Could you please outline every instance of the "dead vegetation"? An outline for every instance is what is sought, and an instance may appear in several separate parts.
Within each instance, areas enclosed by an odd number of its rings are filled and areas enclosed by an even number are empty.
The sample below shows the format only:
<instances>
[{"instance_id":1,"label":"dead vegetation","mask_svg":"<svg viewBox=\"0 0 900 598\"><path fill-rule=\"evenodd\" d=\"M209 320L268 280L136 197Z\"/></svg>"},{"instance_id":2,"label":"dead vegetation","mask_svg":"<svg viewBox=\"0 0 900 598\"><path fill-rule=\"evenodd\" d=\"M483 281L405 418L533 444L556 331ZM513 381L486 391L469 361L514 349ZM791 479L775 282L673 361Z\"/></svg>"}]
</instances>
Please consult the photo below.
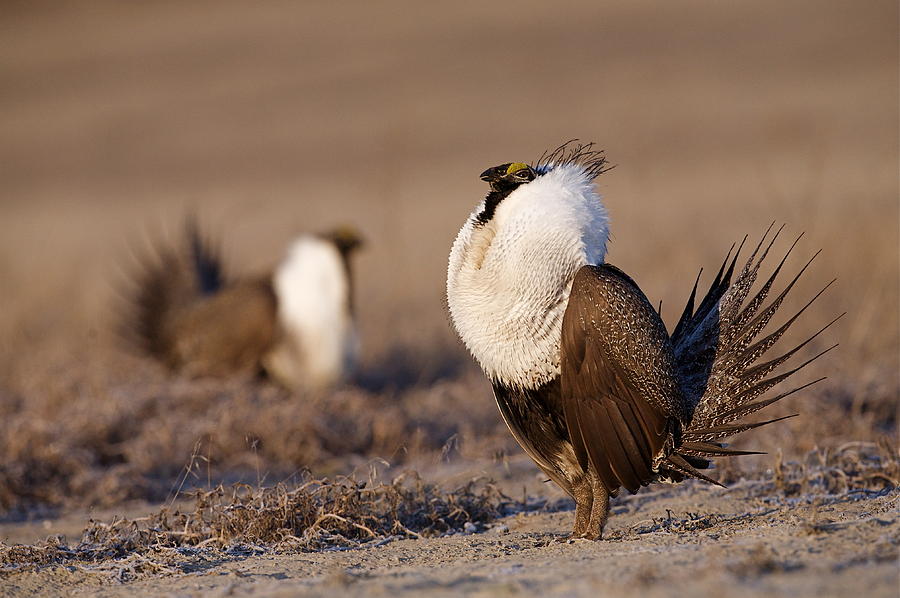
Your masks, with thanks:
<instances>
[{"instance_id":1,"label":"dead vegetation","mask_svg":"<svg viewBox=\"0 0 900 598\"><path fill-rule=\"evenodd\" d=\"M152 364L121 357L136 379L116 387L114 382L97 397L69 388L57 390L46 386L30 395L30 399L3 403L5 424L0 433L0 516L17 519L61 506L114 505L130 499L164 500L178 487L188 489L222 481L243 481L255 484L290 481L306 469L321 475L348 473L371 458L385 459L395 467L423 454L439 456L448 440L464 438L492 450L491 444L502 438L489 396L474 374L430 385L372 391L353 386L324 396L297 397L270 384L249 380L205 380L167 379L169 375ZM444 404L465 402L470 410L448 417Z\"/></svg>"},{"instance_id":2,"label":"dead vegetation","mask_svg":"<svg viewBox=\"0 0 900 598\"><path fill-rule=\"evenodd\" d=\"M309 480L297 486L255 487L245 484L193 492L193 509L180 510L166 507L147 517L133 520L117 519L110 522L91 522L78 542L70 546L63 537L55 537L33 546L0 544L0 571L10 573L29 567L71 563L97 563L152 553L178 552L183 555L194 555L203 549L222 558L265 552L304 551L356 546L389 538L418 538L476 529L503 515L521 510L526 506L503 494L488 479L473 480L461 487L448 491L426 482L413 472L408 472L387 483L361 482L348 478L330 480Z\"/></svg>"},{"instance_id":3,"label":"dead vegetation","mask_svg":"<svg viewBox=\"0 0 900 598\"><path fill-rule=\"evenodd\" d=\"M202 561L223 561L253 554L295 552L345 548L384 543L395 538L419 538L482 530L496 518L527 510L557 510L557 502L515 500L504 493L489 479L478 478L449 491L421 479L416 472L405 472L388 483L378 483L373 476L364 482L352 478L312 479L293 485L256 486L240 484L191 491L192 504L177 508L171 503L145 518L91 521L75 544L57 535L35 545L0 545L0 573L8 574L50 565L89 565L92 571L113 570L124 576L183 571ZM813 451L800 463L775 460L775 468L744 481L740 490L749 497L794 496L801 487L803 500L836 503L861 495L883 496L900 486L900 454L887 443L851 443L835 451ZM656 532L694 535L701 531L723 531L769 515L779 510L769 497L765 505L734 516L686 512L648 521L630 529L613 532L608 539L616 541ZM736 575L749 577L780 570L780 561L763 548L734 565ZM618 510L635 508L653 496L644 493L620 498ZM806 522L807 533L823 533L836 524Z\"/></svg>"},{"instance_id":4,"label":"dead vegetation","mask_svg":"<svg viewBox=\"0 0 900 598\"><path fill-rule=\"evenodd\" d=\"M840 495L855 492L879 492L900 487L900 453L885 436L877 443L849 442L835 448L816 449L808 454L804 460L785 462L780 451L774 460L773 479L776 491L785 496L813 495L818 494Z\"/></svg>"},{"instance_id":5,"label":"dead vegetation","mask_svg":"<svg viewBox=\"0 0 900 598\"><path fill-rule=\"evenodd\" d=\"M780 506L799 502L816 505L837 504L845 501L887 496L900 488L900 451L884 438L879 443L851 442L835 449L816 449L796 460L785 460L780 453L770 458L771 469L757 470L732 481L727 492L736 492L759 502L754 509L749 504L746 512L730 515L691 512L675 513L668 511L666 517L646 521L628 530L612 533L616 539L636 537L643 534L658 532L693 535L701 531L717 528L719 532L776 514ZM617 503L621 511L637 508L652 498L652 494L639 493L633 496L621 497ZM802 526L806 533L819 533L834 524L806 520ZM759 561L756 555L751 555L754 562ZM673 492L670 488L658 492Z\"/></svg>"}]
</instances>

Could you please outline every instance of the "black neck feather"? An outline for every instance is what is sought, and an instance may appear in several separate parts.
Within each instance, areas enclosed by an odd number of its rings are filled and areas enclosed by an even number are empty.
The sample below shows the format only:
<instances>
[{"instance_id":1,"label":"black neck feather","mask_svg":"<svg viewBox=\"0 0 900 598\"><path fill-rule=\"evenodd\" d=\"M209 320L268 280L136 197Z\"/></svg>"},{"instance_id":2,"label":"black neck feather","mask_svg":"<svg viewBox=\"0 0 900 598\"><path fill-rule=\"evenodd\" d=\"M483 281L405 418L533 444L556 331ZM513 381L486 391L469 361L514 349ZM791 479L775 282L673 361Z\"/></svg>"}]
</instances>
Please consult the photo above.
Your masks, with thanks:
<instances>
[{"instance_id":1,"label":"black neck feather","mask_svg":"<svg viewBox=\"0 0 900 598\"><path fill-rule=\"evenodd\" d=\"M519 185L514 185L510 186L505 186L498 189L492 189L486 197L484 208L476 217L476 225L485 225L493 218L498 206L512 191L516 189Z\"/></svg>"}]
</instances>

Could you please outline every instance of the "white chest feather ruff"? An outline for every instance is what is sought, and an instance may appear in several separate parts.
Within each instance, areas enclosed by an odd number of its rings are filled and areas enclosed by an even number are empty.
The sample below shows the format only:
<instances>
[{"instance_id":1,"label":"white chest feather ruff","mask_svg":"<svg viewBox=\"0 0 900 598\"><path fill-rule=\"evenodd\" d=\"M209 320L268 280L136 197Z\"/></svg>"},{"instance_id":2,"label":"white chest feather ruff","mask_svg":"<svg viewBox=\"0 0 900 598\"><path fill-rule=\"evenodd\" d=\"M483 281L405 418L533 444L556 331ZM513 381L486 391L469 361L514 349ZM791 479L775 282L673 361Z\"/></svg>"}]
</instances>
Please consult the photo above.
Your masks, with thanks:
<instances>
[{"instance_id":1,"label":"white chest feather ruff","mask_svg":"<svg viewBox=\"0 0 900 598\"><path fill-rule=\"evenodd\" d=\"M451 319L462 340L490 379L513 386L533 388L559 376L559 352L562 321L574 275L582 265L603 263L608 236L607 214L591 178L580 165L569 164L558 167L517 188L499 204L493 218L486 224L478 224L476 218L485 204L479 205L461 229L451 250L448 269L447 294Z\"/></svg>"},{"instance_id":2,"label":"white chest feather ruff","mask_svg":"<svg viewBox=\"0 0 900 598\"><path fill-rule=\"evenodd\" d=\"M349 310L349 281L340 253L332 243L313 237L302 237L293 242L284 261L276 269L273 279L274 288L278 301L278 318L283 337L268 359L267 367L293 387L321 387L337 383L347 374L355 360L357 343L354 324Z\"/></svg>"}]
</instances>

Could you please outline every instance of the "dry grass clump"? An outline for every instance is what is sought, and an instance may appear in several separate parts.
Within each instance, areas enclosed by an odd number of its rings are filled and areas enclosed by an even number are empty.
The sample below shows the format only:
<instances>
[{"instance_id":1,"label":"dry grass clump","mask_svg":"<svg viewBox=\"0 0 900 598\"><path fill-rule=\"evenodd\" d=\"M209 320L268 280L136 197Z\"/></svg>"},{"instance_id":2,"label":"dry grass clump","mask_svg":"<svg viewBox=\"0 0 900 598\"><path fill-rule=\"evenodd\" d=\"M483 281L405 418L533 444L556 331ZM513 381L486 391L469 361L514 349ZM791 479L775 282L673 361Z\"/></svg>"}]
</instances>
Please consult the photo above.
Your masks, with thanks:
<instances>
[{"instance_id":1,"label":"dry grass clump","mask_svg":"<svg viewBox=\"0 0 900 598\"><path fill-rule=\"evenodd\" d=\"M347 473L375 456L396 466L425 455L438 455L449 438L486 443L506 438L499 434L500 419L494 414L488 391L475 376L439 381L432 385L370 390L352 386L324 396L295 396L268 384L245 380L205 380L165 379L166 373L145 366L133 369L136 381L95 388L97 395L65 389L58 396L51 388L33 389L28 400L6 402L0 441L0 517L16 519L46 508L114 505L130 499L165 500L187 467L186 488L224 481L277 482L305 469L320 475ZM451 404L466 405L464 412L447 410Z\"/></svg>"},{"instance_id":2,"label":"dry grass clump","mask_svg":"<svg viewBox=\"0 0 900 598\"><path fill-rule=\"evenodd\" d=\"M58 536L33 545L0 545L0 576L49 565L77 566L94 573L110 573L123 582L149 574L188 572L225 560L269 552L296 552L345 548L382 543L394 538L418 538L481 528L497 518L531 508L549 508L544 502L518 501L504 494L491 481L479 478L449 492L423 480L415 472L406 472L386 484L341 477L334 480L310 479L297 486L256 487L243 484L192 492L192 509L165 507L147 517L136 519L115 519L109 523L92 521L74 546ZM753 496L771 496L773 489L803 489L803 501L827 493L836 501L859 492L882 495L900 483L900 455L887 441L879 443L850 443L836 450L814 450L801 462L784 462L779 455L775 469L748 481L744 491ZM652 532L694 534L699 530L746 525L760 515L750 511L731 516L688 512L644 522L624 532L614 532L609 539L633 538ZM756 554L733 564L735 575L758 575L781 570L779 563L792 567L769 554ZM644 493L626 498L627 502L646 500ZM663 492L692 492L688 487L680 486Z\"/></svg>"},{"instance_id":3,"label":"dry grass clump","mask_svg":"<svg viewBox=\"0 0 900 598\"><path fill-rule=\"evenodd\" d=\"M812 451L801 461L784 461L781 452L776 457L772 475L776 490L786 496L817 494L839 495L854 492L880 492L897 488L900 484L900 452L884 437L879 443L861 442L848 442L834 449L825 448Z\"/></svg>"},{"instance_id":4,"label":"dry grass clump","mask_svg":"<svg viewBox=\"0 0 900 598\"><path fill-rule=\"evenodd\" d=\"M292 488L286 486L254 487L244 484L195 492L193 510L185 511L165 507L156 513L141 519L116 519L109 523L91 522L76 545L70 546L60 536L35 545L0 545L0 572L10 573L29 567L77 562L96 563L137 555L175 550L190 555L199 550L218 551L220 558L267 551L306 551L355 546L392 537L415 538L439 535L485 524L503 515L522 509L524 505L504 495L487 479L476 479L449 492L424 481L413 471L397 476L391 483L361 482L350 478L314 479Z\"/></svg>"},{"instance_id":5,"label":"dry grass clump","mask_svg":"<svg viewBox=\"0 0 900 598\"><path fill-rule=\"evenodd\" d=\"M728 493L739 492L749 498L762 499L757 505L766 505L762 511L749 507L742 512L732 514L708 513L685 511L677 514L667 510L667 516L643 521L624 531L614 531L608 536L612 539L635 538L641 535L661 531L677 534L693 534L702 530L745 526L776 511L778 506L839 503L848 500L877 497L895 493L900 484L900 452L885 439L878 443L862 442L850 442L834 450L818 449L811 451L800 461L786 461L778 453L772 470L757 470L727 490ZM638 507L657 493L692 492L686 484L671 488L619 498L618 502L625 510ZM739 569L756 563L762 567L756 574L775 571L762 565L770 560L756 554L738 564ZM814 522L805 524L805 528L810 534L828 528Z\"/></svg>"}]
</instances>

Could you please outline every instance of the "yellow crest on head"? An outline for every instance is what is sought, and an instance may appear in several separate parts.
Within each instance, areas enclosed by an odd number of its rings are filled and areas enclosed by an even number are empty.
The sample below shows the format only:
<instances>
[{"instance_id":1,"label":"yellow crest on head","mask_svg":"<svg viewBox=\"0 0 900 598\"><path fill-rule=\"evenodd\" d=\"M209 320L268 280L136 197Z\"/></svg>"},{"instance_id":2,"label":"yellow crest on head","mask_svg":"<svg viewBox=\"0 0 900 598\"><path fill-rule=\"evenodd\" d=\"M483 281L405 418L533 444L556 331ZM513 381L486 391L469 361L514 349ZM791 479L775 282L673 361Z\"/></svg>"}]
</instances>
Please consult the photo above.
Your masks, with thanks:
<instances>
[{"instance_id":1,"label":"yellow crest on head","mask_svg":"<svg viewBox=\"0 0 900 598\"><path fill-rule=\"evenodd\" d=\"M510 164L507 169L506 174L511 174L523 169L529 168L527 164L516 162Z\"/></svg>"}]
</instances>

